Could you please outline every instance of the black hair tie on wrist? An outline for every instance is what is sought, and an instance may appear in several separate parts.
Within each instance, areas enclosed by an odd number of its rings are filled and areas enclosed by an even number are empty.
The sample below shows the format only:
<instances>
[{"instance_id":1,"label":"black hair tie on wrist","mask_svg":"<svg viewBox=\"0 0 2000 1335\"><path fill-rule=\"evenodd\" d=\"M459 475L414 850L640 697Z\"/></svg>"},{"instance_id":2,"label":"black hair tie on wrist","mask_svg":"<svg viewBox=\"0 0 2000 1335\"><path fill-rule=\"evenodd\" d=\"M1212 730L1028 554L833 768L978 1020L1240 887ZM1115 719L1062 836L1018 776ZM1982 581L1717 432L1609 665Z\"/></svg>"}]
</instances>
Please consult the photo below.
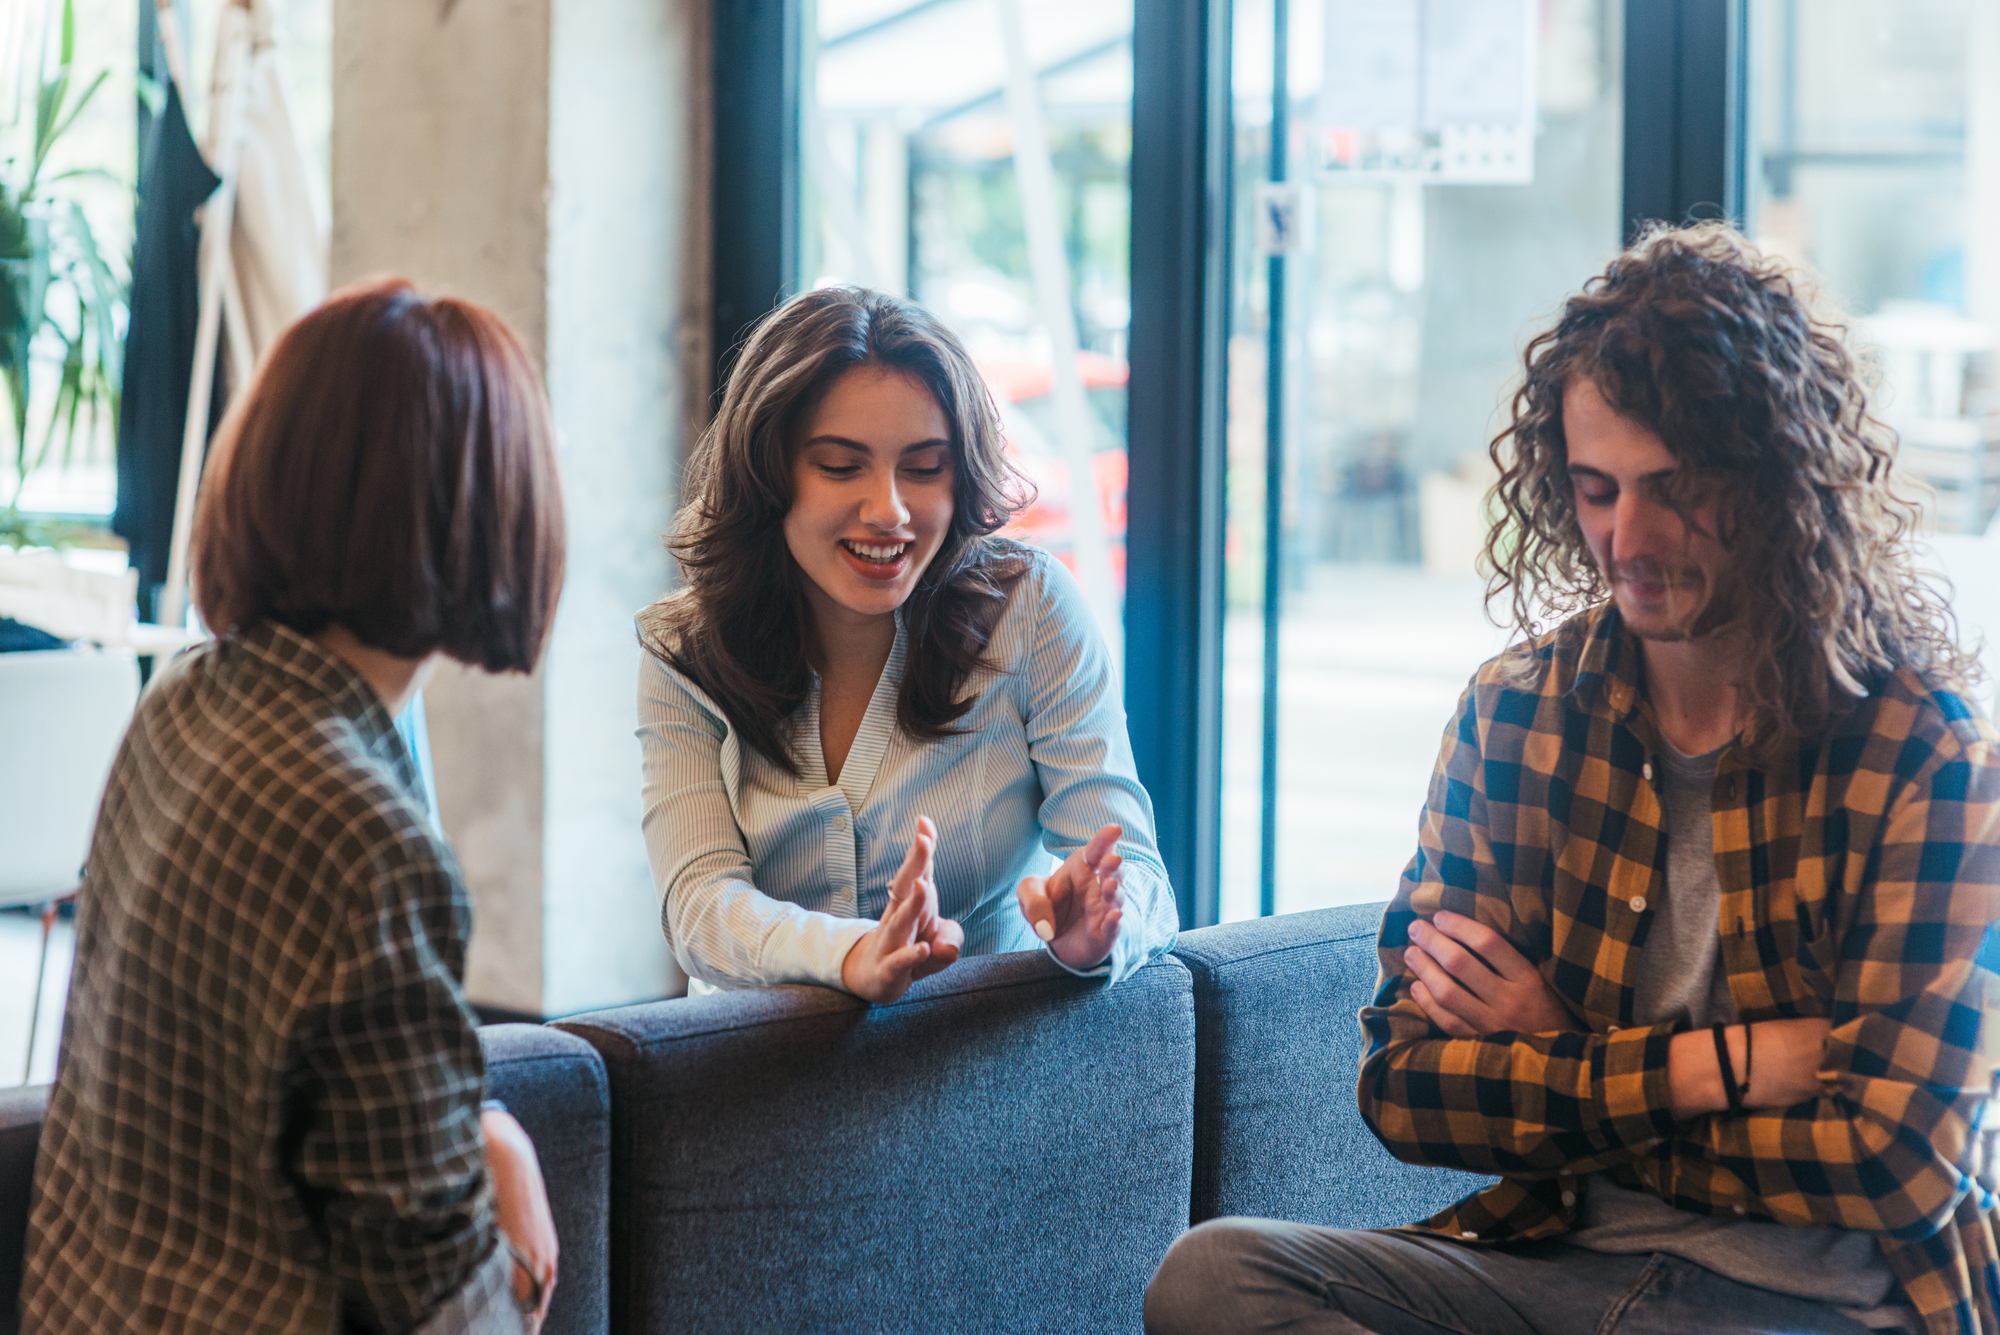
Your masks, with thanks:
<instances>
[{"instance_id":1,"label":"black hair tie on wrist","mask_svg":"<svg viewBox=\"0 0 2000 1335\"><path fill-rule=\"evenodd\" d=\"M1747 1105L1752 1079L1752 1067L1753 1055L1752 1038L1754 1025L1744 1021L1745 1039L1745 1056L1741 1094Z\"/></svg>"},{"instance_id":2,"label":"black hair tie on wrist","mask_svg":"<svg viewBox=\"0 0 2000 1335\"><path fill-rule=\"evenodd\" d=\"M1727 1024L1718 1023L1711 1027L1720 1072L1730 1112L1744 1112L1743 1096L1748 1092L1747 1080L1740 1086L1737 1081L1726 1038ZM1746 1024L1746 1068L1748 1053L1748 1030Z\"/></svg>"}]
</instances>

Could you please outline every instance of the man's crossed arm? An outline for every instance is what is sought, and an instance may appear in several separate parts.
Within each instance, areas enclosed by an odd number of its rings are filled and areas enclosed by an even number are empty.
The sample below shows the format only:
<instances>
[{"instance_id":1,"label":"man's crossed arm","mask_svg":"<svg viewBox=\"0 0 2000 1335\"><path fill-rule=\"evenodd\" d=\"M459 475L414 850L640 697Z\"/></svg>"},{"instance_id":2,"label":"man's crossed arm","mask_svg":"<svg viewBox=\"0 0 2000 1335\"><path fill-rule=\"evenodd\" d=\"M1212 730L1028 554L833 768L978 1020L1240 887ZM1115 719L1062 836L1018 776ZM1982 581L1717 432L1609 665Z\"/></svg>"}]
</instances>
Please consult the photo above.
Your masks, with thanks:
<instances>
[{"instance_id":1,"label":"man's crossed arm","mask_svg":"<svg viewBox=\"0 0 2000 1335\"><path fill-rule=\"evenodd\" d=\"M1584 1030L1540 972L1504 936L1474 919L1440 909L1430 921L1412 921L1403 960L1413 977L1409 994L1433 1024L1451 1037L1471 1038L1503 1033L1540 1034ZM1750 1082L1741 1102L1746 1109L1791 1107L1820 1093L1819 1071L1830 1024L1820 1017L1761 1021L1754 1026L1735 1024L1724 1029L1734 1071ZM1720 1063L1710 1032L1705 1029L1676 1034L1669 1043L1668 1078L1673 1116L1685 1120L1730 1108Z\"/></svg>"}]
</instances>

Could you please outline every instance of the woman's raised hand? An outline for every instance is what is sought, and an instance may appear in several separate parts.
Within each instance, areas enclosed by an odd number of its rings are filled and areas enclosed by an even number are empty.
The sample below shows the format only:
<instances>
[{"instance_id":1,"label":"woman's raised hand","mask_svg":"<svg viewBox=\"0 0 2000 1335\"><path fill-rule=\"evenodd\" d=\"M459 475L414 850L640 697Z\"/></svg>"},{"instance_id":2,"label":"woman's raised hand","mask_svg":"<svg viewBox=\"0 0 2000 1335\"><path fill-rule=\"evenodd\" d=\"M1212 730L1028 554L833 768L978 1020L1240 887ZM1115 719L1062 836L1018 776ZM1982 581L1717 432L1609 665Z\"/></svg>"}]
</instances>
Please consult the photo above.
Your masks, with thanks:
<instances>
[{"instance_id":1,"label":"woman's raised hand","mask_svg":"<svg viewBox=\"0 0 2000 1335\"><path fill-rule=\"evenodd\" d=\"M843 961L841 981L846 990L871 1002L883 1003L897 1000L915 980L939 972L957 960L963 945L963 930L957 922L940 916L932 865L937 835L930 819L919 816L917 834L890 887L890 905L875 928L857 941Z\"/></svg>"},{"instance_id":2,"label":"woman's raised hand","mask_svg":"<svg viewBox=\"0 0 2000 1335\"><path fill-rule=\"evenodd\" d=\"M1117 938L1122 914L1120 857L1114 849L1123 827L1108 824L1100 829L1084 847L1071 854L1048 878L1024 877L1016 890L1023 915L1060 961L1074 970L1095 968L1108 957Z\"/></svg>"}]
</instances>

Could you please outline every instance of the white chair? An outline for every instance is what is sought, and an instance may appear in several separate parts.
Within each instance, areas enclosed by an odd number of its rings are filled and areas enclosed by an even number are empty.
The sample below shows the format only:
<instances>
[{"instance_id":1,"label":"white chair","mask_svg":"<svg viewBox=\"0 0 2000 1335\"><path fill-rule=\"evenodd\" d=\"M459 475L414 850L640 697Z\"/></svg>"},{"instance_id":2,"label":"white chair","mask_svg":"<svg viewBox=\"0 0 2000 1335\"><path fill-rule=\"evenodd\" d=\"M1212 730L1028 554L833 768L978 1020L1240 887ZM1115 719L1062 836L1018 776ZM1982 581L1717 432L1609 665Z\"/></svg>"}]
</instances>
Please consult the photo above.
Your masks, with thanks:
<instances>
[{"instance_id":1,"label":"white chair","mask_svg":"<svg viewBox=\"0 0 2000 1335\"><path fill-rule=\"evenodd\" d=\"M0 907L42 905L43 937L28 1039L28 1060L32 1063L50 935L58 902L75 897L104 783L140 692L137 658L127 651L57 650L0 654Z\"/></svg>"}]
</instances>

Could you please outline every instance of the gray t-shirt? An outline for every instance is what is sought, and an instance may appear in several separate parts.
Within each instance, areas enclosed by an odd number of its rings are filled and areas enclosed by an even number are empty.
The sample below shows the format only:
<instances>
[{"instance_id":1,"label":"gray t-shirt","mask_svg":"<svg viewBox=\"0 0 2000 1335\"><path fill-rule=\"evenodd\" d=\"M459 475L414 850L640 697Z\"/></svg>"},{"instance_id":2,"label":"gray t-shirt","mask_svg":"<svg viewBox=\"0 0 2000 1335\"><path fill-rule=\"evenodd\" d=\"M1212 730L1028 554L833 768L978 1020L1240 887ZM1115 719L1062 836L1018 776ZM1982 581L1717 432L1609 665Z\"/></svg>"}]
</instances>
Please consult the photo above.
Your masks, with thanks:
<instances>
[{"instance_id":1,"label":"gray t-shirt","mask_svg":"<svg viewBox=\"0 0 2000 1335\"><path fill-rule=\"evenodd\" d=\"M1681 1210L1649 1194L1625 1189L1600 1173L1588 1180L1576 1228L1564 1240L1589 1250L1618 1254L1668 1253L1742 1283L1827 1303L1864 1324L1879 1328L1920 1330L1873 1235L1830 1226L1797 1227L1764 1221L1712 1217ZM1722 965L1718 924L1720 888L1713 851L1712 794L1720 750L1690 758L1663 746L1661 795L1668 843L1667 885L1641 952L1635 988L1634 1022L1649 1025L1684 1019L1694 1028L1739 1020Z\"/></svg>"}]
</instances>

